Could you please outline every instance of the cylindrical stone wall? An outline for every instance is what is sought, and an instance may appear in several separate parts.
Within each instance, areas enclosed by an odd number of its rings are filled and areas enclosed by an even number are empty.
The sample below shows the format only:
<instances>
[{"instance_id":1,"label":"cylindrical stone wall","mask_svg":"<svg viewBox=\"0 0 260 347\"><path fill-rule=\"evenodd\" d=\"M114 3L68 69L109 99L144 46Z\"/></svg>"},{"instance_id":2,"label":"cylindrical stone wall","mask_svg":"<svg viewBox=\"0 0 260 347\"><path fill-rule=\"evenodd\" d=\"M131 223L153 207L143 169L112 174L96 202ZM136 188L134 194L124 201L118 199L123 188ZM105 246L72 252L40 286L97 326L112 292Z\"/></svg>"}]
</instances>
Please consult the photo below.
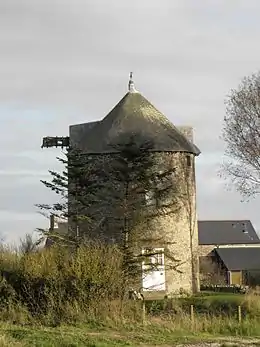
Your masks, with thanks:
<instances>
[{"instance_id":1,"label":"cylindrical stone wall","mask_svg":"<svg viewBox=\"0 0 260 347\"><path fill-rule=\"evenodd\" d=\"M195 292L199 290L198 259L198 233L196 207L196 194L194 164L194 156L186 153L156 153L158 171L170 171L172 168L172 184L173 188L172 195L172 204L167 196L168 207L161 210L159 215L149 224L149 234L153 235L154 239L160 239L161 247L164 243L165 251L166 291L167 295L176 294L183 292Z\"/></svg>"},{"instance_id":2,"label":"cylindrical stone wall","mask_svg":"<svg viewBox=\"0 0 260 347\"><path fill-rule=\"evenodd\" d=\"M193 293L197 291L199 287L198 278L198 236L196 206L196 194L194 164L195 160L194 155L186 153L162 152L157 153L152 153L154 163L154 169L160 173L168 171L171 181L172 189L170 195L166 196L167 203L165 207L159 206L153 217L152 211L139 229L135 244L140 252L142 247L163 247L165 250L166 295L174 295L183 292ZM115 200L105 198L106 189L103 189L103 197L98 204L93 205L86 214L94 214L97 225L88 230L90 238L101 239L105 241L122 242L124 236L120 234L120 226L112 225L115 221L114 215L118 212L118 206L115 205ZM114 161L117 154L103 154L99 155L89 156L89 160L96 160L97 164L101 170L109 167L110 163ZM107 183L110 185L107 194L111 194L111 181L113 185L113 178ZM147 210L155 208L147 206ZM162 205L165 201L161 201Z\"/></svg>"}]
</instances>

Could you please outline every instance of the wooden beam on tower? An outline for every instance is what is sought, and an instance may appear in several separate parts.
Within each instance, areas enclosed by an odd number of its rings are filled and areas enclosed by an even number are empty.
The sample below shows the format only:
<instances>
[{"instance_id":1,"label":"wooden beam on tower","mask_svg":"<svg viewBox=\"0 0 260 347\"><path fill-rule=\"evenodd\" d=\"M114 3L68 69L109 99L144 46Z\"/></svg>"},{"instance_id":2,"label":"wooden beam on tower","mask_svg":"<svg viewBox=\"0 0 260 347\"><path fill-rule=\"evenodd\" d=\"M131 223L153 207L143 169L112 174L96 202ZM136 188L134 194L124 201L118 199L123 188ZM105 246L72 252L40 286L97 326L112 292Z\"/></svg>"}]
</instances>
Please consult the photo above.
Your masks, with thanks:
<instances>
[{"instance_id":1,"label":"wooden beam on tower","mask_svg":"<svg viewBox=\"0 0 260 347\"><path fill-rule=\"evenodd\" d=\"M59 148L57 147L66 148L68 149L70 146L70 139L67 135L67 137L61 137L55 136L57 137L44 137L43 140L41 148L49 148L54 147Z\"/></svg>"}]
</instances>

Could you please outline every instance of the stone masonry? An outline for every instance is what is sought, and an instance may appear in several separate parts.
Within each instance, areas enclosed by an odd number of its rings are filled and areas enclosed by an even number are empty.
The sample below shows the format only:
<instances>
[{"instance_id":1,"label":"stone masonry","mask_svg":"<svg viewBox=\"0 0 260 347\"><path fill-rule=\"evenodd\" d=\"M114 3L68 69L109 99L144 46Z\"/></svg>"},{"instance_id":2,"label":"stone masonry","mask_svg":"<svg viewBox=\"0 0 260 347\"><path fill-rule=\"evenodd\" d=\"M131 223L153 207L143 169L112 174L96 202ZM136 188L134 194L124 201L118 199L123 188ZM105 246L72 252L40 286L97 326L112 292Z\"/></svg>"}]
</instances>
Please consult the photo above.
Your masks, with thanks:
<instances>
[{"instance_id":1,"label":"stone masonry","mask_svg":"<svg viewBox=\"0 0 260 347\"><path fill-rule=\"evenodd\" d=\"M105 161L111 159L115 154L108 151L107 143L116 140L117 134L126 134L135 132L134 125L138 126L137 131L142 131L142 136L146 136L145 130L150 131L147 135L148 140L152 136L158 140L158 151L153 151L157 159L158 170L169 167L175 169L174 184L178 189L170 199L176 199L171 211L156 216L143 232L144 239L148 236L157 240L154 244L144 244L140 241L137 247L158 247L158 241L165 249L165 264L166 290L164 294L170 296L184 291L190 293L199 291L198 246L198 229L196 203L195 158L200 152L193 143L193 132L191 127L181 127L177 129L144 98L132 88L107 117L100 121L70 126L70 139L72 146L81 148L89 155L94 155ZM114 228L110 228L105 237L120 241L120 235L112 235ZM105 219L107 213L112 213L113 207L103 206L101 214ZM104 151L102 152L101 142L94 146L90 140L100 138L103 142ZM158 122L158 132L156 129L156 122ZM169 142L163 144L164 139ZM161 133L165 130L165 136Z\"/></svg>"}]
</instances>

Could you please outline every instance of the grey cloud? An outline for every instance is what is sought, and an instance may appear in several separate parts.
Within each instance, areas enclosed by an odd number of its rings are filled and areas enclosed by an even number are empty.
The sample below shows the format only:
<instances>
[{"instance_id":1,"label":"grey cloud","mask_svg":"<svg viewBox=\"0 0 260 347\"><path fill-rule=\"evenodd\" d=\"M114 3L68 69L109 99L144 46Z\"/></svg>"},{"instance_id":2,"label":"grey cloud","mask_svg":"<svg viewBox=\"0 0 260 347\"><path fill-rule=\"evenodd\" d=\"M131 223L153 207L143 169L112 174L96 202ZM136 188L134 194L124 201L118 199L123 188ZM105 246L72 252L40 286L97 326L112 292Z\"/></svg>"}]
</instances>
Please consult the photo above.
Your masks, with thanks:
<instances>
[{"instance_id":1,"label":"grey cloud","mask_svg":"<svg viewBox=\"0 0 260 347\"><path fill-rule=\"evenodd\" d=\"M47 175L49 169L53 168L56 170L63 170L63 165L59 163L56 159L57 156L65 159L65 156L56 151L38 150L21 152L9 151L10 152L4 153L0 152L0 163L1 161L0 170L0 176L17 176L17 180L21 176L32 176L43 177Z\"/></svg>"},{"instance_id":2,"label":"grey cloud","mask_svg":"<svg viewBox=\"0 0 260 347\"><path fill-rule=\"evenodd\" d=\"M31 2L27 2L27 7L22 11L23 6L13 7L11 11L2 14L5 20L2 25L9 25L1 32L5 33L2 48L2 59L6 58L4 75L8 82L2 95L6 96L13 87L19 98L25 98L28 93L32 103L34 97L38 99L47 97L47 101L59 100L63 96L70 92L70 99L77 98L78 93L82 97L83 88L88 93L90 87L87 82L88 77L94 78L98 86L90 86L97 92L110 83L104 82L105 77L111 76L109 70L116 68L119 73L129 69L129 64L147 72L153 72L158 75L163 71L172 70L178 81L181 77L185 79L189 78L189 84L194 77L194 72L200 73L211 72L225 68L233 70L234 66L233 61L227 61L231 45L233 50L239 49L238 59L244 56L252 57L245 48L241 53L240 46L243 37L239 36L236 40L226 32L229 28L222 24L216 32L210 30L212 25L203 32L197 30L203 23L202 17L196 14L182 11L170 6L170 2L162 2L157 8L150 6L144 8L136 3L131 3L118 7L118 1L112 2L83 2L75 1L73 6L64 0L62 8L54 5L48 6L48 1L38 2L37 6ZM191 72L193 76L183 76L185 72ZM242 44L249 44L248 37ZM205 64L205 60L210 60L210 64ZM200 76L196 76L197 84ZM115 58L120 54L120 59ZM24 40L20 37L24 34ZM251 46L255 42L254 37ZM167 80L166 74L163 80ZM179 11L182 16L178 17ZM34 94L38 92L41 96Z\"/></svg>"},{"instance_id":3,"label":"grey cloud","mask_svg":"<svg viewBox=\"0 0 260 347\"><path fill-rule=\"evenodd\" d=\"M50 197L47 191L38 186L38 184L32 183L25 185L14 185L12 190L10 192L10 187L1 187L1 191L0 210L1 212L5 211L9 213L25 213L25 214L29 213L33 213L37 212L37 208L35 206L36 203L44 203L50 201ZM1 215L0 217L0 223L1 221Z\"/></svg>"},{"instance_id":4,"label":"grey cloud","mask_svg":"<svg viewBox=\"0 0 260 347\"><path fill-rule=\"evenodd\" d=\"M199 185L204 188L198 190L198 208L200 212L199 217L201 220L206 219L222 219L226 220L231 219L250 219L253 223L260 236L260 226L257 208L260 202L259 199L249 202L241 202L241 196L231 191L227 192L224 184L215 179L209 178L205 178L205 181L200 180Z\"/></svg>"},{"instance_id":5,"label":"grey cloud","mask_svg":"<svg viewBox=\"0 0 260 347\"><path fill-rule=\"evenodd\" d=\"M260 203L260 198L242 202L242 198L227 181L225 181L218 176L219 166L216 162L220 159L218 155L215 161L210 159L209 155L202 161L202 164L198 158L196 171L197 181L197 198L199 215L199 219L251 219L260 235L260 224L258 207Z\"/></svg>"},{"instance_id":6,"label":"grey cloud","mask_svg":"<svg viewBox=\"0 0 260 347\"><path fill-rule=\"evenodd\" d=\"M22 238L26 233L30 233L34 232L38 228L48 228L49 222L47 219L40 215L35 213L17 213L5 211L0 211L0 238L3 238L6 243L18 243L20 238Z\"/></svg>"},{"instance_id":7,"label":"grey cloud","mask_svg":"<svg viewBox=\"0 0 260 347\"><path fill-rule=\"evenodd\" d=\"M239 194L228 192L216 174L223 155L224 145L219 138L225 112L224 99L231 88L235 87L243 76L259 69L260 52L258 42L260 2L252 0L231 1L217 0L206 1L138 0L131 1L119 0L2 0L0 4L0 120L0 173L2 182L10 187L10 202L0 201L1 209L11 211L13 199L13 214L22 211L29 217L21 223L21 233L40 221L33 213L29 206L35 199L48 197L38 181L49 168L60 169L55 158L61 151L53 149L40 150L42 136L68 135L68 125L103 118L123 95L127 87L128 72L133 70L137 88L176 124L189 124L195 127L195 139L202 152L197 162L198 194L199 215L223 218L242 213ZM256 205L252 204L243 212L255 221L259 221ZM17 226L16 217L7 225L0 212L0 226L11 229ZM21 204L26 194L23 190L28 191L25 206Z\"/></svg>"}]
</instances>

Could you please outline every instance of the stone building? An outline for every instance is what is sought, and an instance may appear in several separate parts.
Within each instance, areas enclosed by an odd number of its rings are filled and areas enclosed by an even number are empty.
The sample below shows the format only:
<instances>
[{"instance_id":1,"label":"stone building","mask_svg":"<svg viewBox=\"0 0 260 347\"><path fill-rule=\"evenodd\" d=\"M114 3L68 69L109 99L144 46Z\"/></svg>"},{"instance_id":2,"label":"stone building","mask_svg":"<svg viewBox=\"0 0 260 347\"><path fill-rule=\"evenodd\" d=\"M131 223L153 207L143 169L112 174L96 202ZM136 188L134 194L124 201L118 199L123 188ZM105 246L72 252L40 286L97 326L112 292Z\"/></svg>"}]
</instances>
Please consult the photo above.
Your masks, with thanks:
<instances>
[{"instance_id":1,"label":"stone building","mask_svg":"<svg viewBox=\"0 0 260 347\"><path fill-rule=\"evenodd\" d=\"M135 88L131 74L127 93L109 113L106 117L99 121L70 125L69 141L72 148L78 148L91 158L94 156L100 160L106 162L110 160L116 155L115 144L122 138L126 139L138 133L140 141L152 139L154 144L151 151L157 159L157 171L171 167L175 173L173 179L178 188L178 192L174 198L178 200L178 209L174 212L157 215L143 232L148 238L151 234L158 241L144 241L144 237L137 246L143 253L152 248L156 254L151 257L150 262L156 265L150 271L146 271L147 264L143 264L143 276L140 280L140 286L146 295L155 292L164 295L178 294L182 291L191 293L199 290L198 261L198 238L196 204L195 157L199 155L200 151L193 142L193 128L185 126L177 128L140 93ZM118 240L118 235L113 235L113 228L103 230L107 239ZM111 206L104 206L102 213L104 220ZM168 257L165 253L173 255Z\"/></svg>"},{"instance_id":2,"label":"stone building","mask_svg":"<svg viewBox=\"0 0 260 347\"><path fill-rule=\"evenodd\" d=\"M199 247L198 252L200 262L201 284L217 284L240 285L244 284L249 285L259 285L260 281L260 239L250 220L205 220L198 222Z\"/></svg>"}]
</instances>

